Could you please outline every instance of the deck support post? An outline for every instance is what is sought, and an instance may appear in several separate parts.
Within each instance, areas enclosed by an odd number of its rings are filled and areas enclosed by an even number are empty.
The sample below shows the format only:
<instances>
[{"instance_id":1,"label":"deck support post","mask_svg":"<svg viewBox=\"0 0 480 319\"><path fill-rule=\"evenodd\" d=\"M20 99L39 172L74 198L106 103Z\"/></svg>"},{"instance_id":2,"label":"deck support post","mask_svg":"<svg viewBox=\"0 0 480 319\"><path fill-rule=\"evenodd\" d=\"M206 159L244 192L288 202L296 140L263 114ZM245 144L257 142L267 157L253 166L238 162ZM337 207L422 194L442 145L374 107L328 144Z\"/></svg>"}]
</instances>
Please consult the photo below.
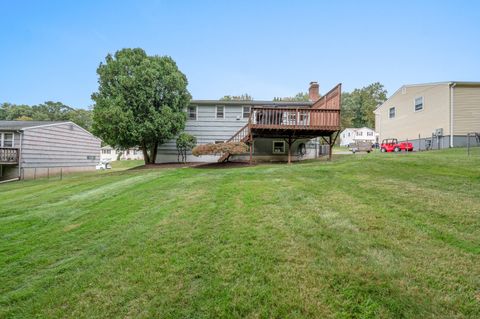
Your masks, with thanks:
<instances>
[{"instance_id":1,"label":"deck support post","mask_svg":"<svg viewBox=\"0 0 480 319\"><path fill-rule=\"evenodd\" d=\"M288 147L288 164L291 164L291 148L293 141L292 143L292 138L293 137L289 136L287 141Z\"/></svg>"},{"instance_id":2,"label":"deck support post","mask_svg":"<svg viewBox=\"0 0 480 319\"><path fill-rule=\"evenodd\" d=\"M250 139L249 148L249 165L252 165L253 163L253 138L251 135Z\"/></svg>"},{"instance_id":3,"label":"deck support post","mask_svg":"<svg viewBox=\"0 0 480 319\"><path fill-rule=\"evenodd\" d=\"M332 147L333 149L332 140L332 135L329 135L329 141L328 139L329 149L329 159L327 160L331 161L332 159Z\"/></svg>"}]
</instances>

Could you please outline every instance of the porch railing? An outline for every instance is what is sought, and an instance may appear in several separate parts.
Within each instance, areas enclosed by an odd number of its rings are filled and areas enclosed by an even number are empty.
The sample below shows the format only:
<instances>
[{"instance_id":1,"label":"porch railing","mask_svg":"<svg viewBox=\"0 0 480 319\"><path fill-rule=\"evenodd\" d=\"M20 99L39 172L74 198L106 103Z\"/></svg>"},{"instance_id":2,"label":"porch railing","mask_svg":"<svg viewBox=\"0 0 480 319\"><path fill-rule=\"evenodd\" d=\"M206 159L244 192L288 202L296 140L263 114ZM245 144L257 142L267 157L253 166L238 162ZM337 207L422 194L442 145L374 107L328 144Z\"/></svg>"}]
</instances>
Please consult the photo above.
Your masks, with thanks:
<instances>
[{"instance_id":1,"label":"porch railing","mask_svg":"<svg viewBox=\"0 0 480 319\"><path fill-rule=\"evenodd\" d=\"M283 129L293 129L332 130L338 130L340 127L340 110L333 109L293 108L268 108L263 107L259 108L252 108L251 116L250 119L252 128Z\"/></svg>"},{"instance_id":2,"label":"porch railing","mask_svg":"<svg viewBox=\"0 0 480 319\"><path fill-rule=\"evenodd\" d=\"M0 164L14 164L18 163L19 159L19 150L16 148L0 148Z\"/></svg>"}]
</instances>

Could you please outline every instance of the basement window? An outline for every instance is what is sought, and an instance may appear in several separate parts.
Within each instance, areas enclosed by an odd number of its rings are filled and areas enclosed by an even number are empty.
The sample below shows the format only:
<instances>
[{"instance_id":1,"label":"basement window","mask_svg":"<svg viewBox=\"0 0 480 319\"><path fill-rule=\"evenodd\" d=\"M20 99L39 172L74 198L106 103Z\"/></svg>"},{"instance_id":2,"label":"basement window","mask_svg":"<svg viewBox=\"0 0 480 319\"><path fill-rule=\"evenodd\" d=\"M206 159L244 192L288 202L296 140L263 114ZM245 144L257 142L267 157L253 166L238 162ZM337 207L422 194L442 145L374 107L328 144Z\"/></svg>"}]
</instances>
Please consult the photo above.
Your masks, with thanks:
<instances>
[{"instance_id":1,"label":"basement window","mask_svg":"<svg viewBox=\"0 0 480 319\"><path fill-rule=\"evenodd\" d=\"M216 106L216 118L219 119L223 119L225 115L224 112L224 106Z\"/></svg>"},{"instance_id":2,"label":"basement window","mask_svg":"<svg viewBox=\"0 0 480 319\"><path fill-rule=\"evenodd\" d=\"M419 97L415 99L415 104L414 108L415 112L422 111L423 109L423 97Z\"/></svg>"},{"instance_id":3,"label":"basement window","mask_svg":"<svg viewBox=\"0 0 480 319\"><path fill-rule=\"evenodd\" d=\"M396 110L395 107L391 107L389 110L389 117L390 119L395 118L396 114Z\"/></svg>"},{"instance_id":4,"label":"basement window","mask_svg":"<svg viewBox=\"0 0 480 319\"><path fill-rule=\"evenodd\" d=\"M273 144L273 148L272 153L275 154L284 154L285 152L285 142L283 141L274 141Z\"/></svg>"}]
</instances>

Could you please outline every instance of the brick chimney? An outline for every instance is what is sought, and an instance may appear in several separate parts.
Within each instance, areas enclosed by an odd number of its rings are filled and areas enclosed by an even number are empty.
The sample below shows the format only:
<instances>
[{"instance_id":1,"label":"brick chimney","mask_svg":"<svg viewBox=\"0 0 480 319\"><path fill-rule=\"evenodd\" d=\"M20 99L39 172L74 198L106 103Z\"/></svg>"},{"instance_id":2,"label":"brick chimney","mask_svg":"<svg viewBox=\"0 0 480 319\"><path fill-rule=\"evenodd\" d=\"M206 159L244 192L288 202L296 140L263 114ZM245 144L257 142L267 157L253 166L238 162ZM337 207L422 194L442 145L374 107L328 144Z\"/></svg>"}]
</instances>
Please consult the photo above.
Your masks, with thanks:
<instances>
[{"instance_id":1,"label":"brick chimney","mask_svg":"<svg viewBox=\"0 0 480 319\"><path fill-rule=\"evenodd\" d=\"M317 82L313 81L311 83L310 81L309 94L309 99L311 102L315 102L320 98L319 91L319 85Z\"/></svg>"}]
</instances>

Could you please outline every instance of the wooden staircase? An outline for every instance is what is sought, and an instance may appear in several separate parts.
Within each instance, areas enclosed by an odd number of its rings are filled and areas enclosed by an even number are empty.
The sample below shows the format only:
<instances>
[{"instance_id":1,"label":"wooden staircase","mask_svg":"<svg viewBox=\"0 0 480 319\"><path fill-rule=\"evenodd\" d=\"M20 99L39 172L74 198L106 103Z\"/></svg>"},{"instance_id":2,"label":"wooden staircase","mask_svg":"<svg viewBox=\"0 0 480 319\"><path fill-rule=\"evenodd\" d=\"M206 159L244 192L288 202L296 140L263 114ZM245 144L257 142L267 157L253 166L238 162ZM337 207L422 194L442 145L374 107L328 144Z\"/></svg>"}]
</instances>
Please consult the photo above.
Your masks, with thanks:
<instances>
[{"instance_id":1,"label":"wooden staircase","mask_svg":"<svg viewBox=\"0 0 480 319\"><path fill-rule=\"evenodd\" d=\"M231 142L239 142L248 143L250 139L250 127L248 123L244 126L234 134L231 138L226 141L226 143ZM226 152L218 159L218 162L223 162L228 161L231 155L230 153Z\"/></svg>"}]
</instances>

